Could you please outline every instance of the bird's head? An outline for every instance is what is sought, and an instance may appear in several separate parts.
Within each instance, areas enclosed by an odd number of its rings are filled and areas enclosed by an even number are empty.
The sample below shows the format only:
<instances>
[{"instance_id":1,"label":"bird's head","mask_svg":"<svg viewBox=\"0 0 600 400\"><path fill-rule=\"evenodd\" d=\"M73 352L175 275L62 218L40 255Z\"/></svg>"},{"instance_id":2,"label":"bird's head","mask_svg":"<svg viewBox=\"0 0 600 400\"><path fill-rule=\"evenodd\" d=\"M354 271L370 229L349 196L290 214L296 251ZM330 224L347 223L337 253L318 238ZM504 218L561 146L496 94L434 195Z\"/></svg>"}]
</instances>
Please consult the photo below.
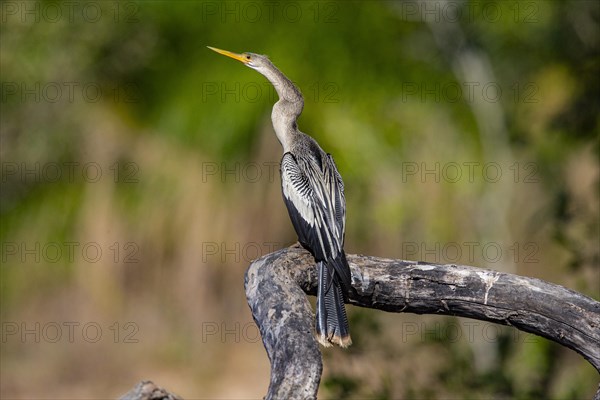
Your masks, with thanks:
<instances>
[{"instance_id":1,"label":"bird's head","mask_svg":"<svg viewBox=\"0 0 600 400\"><path fill-rule=\"evenodd\" d=\"M296 116L300 115L303 105L303 99L301 93L289 79L274 66L267 56L246 52L240 54L207 46L210 49L218 53L242 62L245 65L259 72L272 83L280 98L286 100L290 103L294 103Z\"/></svg>"},{"instance_id":2,"label":"bird's head","mask_svg":"<svg viewBox=\"0 0 600 400\"><path fill-rule=\"evenodd\" d=\"M207 46L210 49L218 53L242 62L245 65L256 70L261 71L261 69L273 66L267 56L253 53L249 52L245 52L240 54L231 52L229 51Z\"/></svg>"}]
</instances>

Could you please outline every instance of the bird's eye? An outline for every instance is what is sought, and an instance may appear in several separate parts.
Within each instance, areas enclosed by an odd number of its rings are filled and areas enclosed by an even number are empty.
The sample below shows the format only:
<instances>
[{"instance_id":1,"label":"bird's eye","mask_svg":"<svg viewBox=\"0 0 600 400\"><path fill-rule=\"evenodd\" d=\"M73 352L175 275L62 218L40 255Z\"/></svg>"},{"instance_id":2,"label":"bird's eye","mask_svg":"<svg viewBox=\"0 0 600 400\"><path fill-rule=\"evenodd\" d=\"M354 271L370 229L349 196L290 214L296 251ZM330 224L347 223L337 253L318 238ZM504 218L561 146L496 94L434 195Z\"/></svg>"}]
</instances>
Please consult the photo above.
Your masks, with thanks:
<instances>
[{"instance_id":1,"label":"bird's eye","mask_svg":"<svg viewBox=\"0 0 600 400\"><path fill-rule=\"evenodd\" d=\"M246 55L246 59L249 60L251 59L250 55Z\"/></svg>"}]
</instances>

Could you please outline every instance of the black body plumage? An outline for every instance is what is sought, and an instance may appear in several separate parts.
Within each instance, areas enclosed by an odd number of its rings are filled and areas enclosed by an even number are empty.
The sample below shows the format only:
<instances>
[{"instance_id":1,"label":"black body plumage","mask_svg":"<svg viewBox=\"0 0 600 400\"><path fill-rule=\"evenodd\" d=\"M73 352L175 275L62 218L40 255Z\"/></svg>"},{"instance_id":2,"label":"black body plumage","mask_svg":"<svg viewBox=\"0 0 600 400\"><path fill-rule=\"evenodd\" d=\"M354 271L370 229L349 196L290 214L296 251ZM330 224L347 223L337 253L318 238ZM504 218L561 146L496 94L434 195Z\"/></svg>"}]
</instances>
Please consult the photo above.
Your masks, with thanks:
<instances>
[{"instance_id":1,"label":"black body plumage","mask_svg":"<svg viewBox=\"0 0 600 400\"><path fill-rule=\"evenodd\" d=\"M335 343L345 347L351 344L348 323L344 304L351 286L351 275L344 251L345 213L345 200L343 183L331 155L325 153L311 137L300 133L289 151L284 154L281 163L281 173L283 197L291 220L300 242L314 257L318 267L319 283L317 298L316 328L319 341L325 345Z\"/></svg>"}]
</instances>

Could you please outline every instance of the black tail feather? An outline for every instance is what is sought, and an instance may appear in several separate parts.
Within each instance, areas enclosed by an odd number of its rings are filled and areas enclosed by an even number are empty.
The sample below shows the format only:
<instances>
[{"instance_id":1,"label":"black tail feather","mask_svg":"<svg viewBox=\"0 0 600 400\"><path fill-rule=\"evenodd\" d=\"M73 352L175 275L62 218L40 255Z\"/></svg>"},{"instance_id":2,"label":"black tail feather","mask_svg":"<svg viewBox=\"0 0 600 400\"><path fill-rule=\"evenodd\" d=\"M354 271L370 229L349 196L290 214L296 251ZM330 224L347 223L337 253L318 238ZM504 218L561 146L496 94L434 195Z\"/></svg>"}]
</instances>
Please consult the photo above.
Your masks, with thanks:
<instances>
[{"instance_id":1,"label":"black tail feather","mask_svg":"<svg viewBox=\"0 0 600 400\"><path fill-rule=\"evenodd\" d=\"M340 258L328 262L322 261L318 262L319 282L317 300L316 325L317 335L319 342L325 346L331 346L332 343L344 347L348 347L352 342L350 337L349 326L344 303L347 298L347 289L339 278L338 269L345 260Z\"/></svg>"}]
</instances>

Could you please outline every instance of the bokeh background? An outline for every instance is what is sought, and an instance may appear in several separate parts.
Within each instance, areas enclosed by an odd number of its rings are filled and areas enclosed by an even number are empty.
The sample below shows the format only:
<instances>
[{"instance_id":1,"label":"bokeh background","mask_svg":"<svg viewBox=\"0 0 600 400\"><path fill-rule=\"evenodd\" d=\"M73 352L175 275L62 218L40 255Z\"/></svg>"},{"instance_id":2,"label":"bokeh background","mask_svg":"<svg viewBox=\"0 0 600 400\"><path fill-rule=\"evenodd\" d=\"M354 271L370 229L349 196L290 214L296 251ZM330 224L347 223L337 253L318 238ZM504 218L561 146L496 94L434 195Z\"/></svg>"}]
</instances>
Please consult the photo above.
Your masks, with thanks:
<instances>
[{"instance_id":1,"label":"bokeh background","mask_svg":"<svg viewBox=\"0 0 600 400\"><path fill-rule=\"evenodd\" d=\"M2 399L97 399L118 397L142 379L150 379L188 399L261 399L268 386L269 364L244 296L244 271L253 259L297 240L281 199L278 166L282 150L271 128L270 113L277 94L257 72L207 50L206 45L265 54L301 88L307 104L298 125L334 156L345 182L347 203L346 252L445 263L459 263L545 279L599 299L599 97L600 3L593 1L458 1L252 2L184 1L119 2L105 1L55 2L4 1L0 11L1 127L1 394ZM598 373L575 352L534 336L484 322L438 316L397 315L348 307L355 344L349 350L324 349L325 368L319 397L332 399L489 398L590 398L598 386Z\"/></svg>"}]
</instances>

